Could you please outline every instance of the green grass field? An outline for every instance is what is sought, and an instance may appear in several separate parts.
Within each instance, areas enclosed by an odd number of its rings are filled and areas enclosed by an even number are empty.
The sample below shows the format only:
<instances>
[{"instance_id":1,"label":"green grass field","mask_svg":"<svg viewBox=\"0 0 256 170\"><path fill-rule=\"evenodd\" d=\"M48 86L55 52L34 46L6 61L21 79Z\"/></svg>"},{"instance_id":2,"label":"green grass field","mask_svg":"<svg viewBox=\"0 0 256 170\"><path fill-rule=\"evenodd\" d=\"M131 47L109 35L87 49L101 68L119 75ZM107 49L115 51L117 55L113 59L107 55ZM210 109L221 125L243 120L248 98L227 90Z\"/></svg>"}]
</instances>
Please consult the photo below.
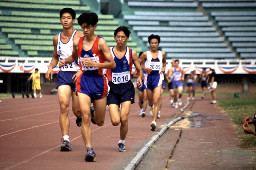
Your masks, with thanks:
<instances>
[{"instance_id":1,"label":"green grass field","mask_svg":"<svg viewBox=\"0 0 256 170\"><path fill-rule=\"evenodd\" d=\"M256 95L255 93L247 96L248 97L243 97L243 95L240 95L240 98L231 98L219 99L218 102L218 106L222 107L232 120L235 126L241 140L241 147L243 148L256 150L256 137L255 135L247 134L243 131L242 125L242 121L243 119L246 115L250 115L252 118L255 112L256 114ZM254 125L251 126L254 127Z\"/></svg>"}]
</instances>

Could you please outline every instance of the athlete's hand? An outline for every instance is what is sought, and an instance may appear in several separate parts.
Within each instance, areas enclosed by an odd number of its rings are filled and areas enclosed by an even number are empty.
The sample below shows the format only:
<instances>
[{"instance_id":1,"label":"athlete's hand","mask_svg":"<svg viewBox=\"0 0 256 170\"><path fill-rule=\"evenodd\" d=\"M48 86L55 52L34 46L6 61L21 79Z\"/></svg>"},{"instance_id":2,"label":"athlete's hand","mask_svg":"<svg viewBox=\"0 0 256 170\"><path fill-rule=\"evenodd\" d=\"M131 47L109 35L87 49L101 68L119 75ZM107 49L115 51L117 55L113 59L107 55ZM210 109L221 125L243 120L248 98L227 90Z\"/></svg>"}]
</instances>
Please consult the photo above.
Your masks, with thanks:
<instances>
[{"instance_id":1,"label":"athlete's hand","mask_svg":"<svg viewBox=\"0 0 256 170\"><path fill-rule=\"evenodd\" d=\"M247 115L243 120L243 123L247 123L246 122L250 124L253 123L253 118L252 117Z\"/></svg>"},{"instance_id":2,"label":"athlete's hand","mask_svg":"<svg viewBox=\"0 0 256 170\"><path fill-rule=\"evenodd\" d=\"M64 58L63 60L60 60L59 63L59 67L61 67L65 66L66 62Z\"/></svg>"},{"instance_id":3,"label":"athlete's hand","mask_svg":"<svg viewBox=\"0 0 256 170\"><path fill-rule=\"evenodd\" d=\"M152 68L147 68L146 70L146 74L150 74L152 72Z\"/></svg>"},{"instance_id":4,"label":"athlete's hand","mask_svg":"<svg viewBox=\"0 0 256 170\"><path fill-rule=\"evenodd\" d=\"M164 66L161 70L162 73L165 74L165 69Z\"/></svg>"},{"instance_id":5,"label":"athlete's hand","mask_svg":"<svg viewBox=\"0 0 256 170\"><path fill-rule=\"evenodd\" d=\"M245 133L249 134L253 134L256 135L256 133L254 129L247 123L249 122L245 122L242 127L243 127Z\"/></svg>"},{"instance_id":6,"label":"athlete's hand","mask_svg":"<svg viewBox=\"0 0 256 170\"><path fill-rule=\"evenodd\" d=\"M139 88L142 87L142 80L140 75L137 79L137 84Z\"/></svg>"},{"instance_id":7,"label":"athlete's hand","mask_svg":"<svg viewBox=\"0 0 256 170\"><path fill-rule=\"evenodd\" d=\"M96 62L95 62L88 58L86 58L82 60L82 64L86 67L94 67Z\"/></svg>"},{"instance_id":8,"label":"athlete's hand","mask_svg":"<svg viewBox=\"0 0 256 170\"><path fill-rule=\"evenodd\" d=\"M80 69L76 74L73 75L72 79L74 79L73 83L74 81L74 84L77 80L83 73Z\"/></svg>"},{"instance_id":9,"label":"athlete's hand","mask_svg":"<svg viewBox=\"0 0 256 170\"><path fill-rule=\"evenodd\" d=\"M45 78L49 81L51 81L53 78L53 73L52 69L48 69L48 70L45 75Z\"/></svg>"}]
</instances>

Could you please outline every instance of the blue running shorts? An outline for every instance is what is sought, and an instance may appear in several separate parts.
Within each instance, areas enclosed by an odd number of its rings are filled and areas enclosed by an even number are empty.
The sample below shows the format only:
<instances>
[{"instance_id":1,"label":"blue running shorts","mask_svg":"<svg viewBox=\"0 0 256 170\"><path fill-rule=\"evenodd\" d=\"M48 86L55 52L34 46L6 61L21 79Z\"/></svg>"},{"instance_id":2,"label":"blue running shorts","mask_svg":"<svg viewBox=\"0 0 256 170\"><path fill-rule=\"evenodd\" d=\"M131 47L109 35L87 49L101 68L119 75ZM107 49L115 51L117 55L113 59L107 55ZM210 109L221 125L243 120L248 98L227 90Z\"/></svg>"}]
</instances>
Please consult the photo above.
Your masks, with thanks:
<instances>
[{"instance_id":1,"label":"blue running shorts","mask_svg":"<svg viewBox=\"0 0 256 170\"><path fill-rule=\"evenodd\" d=\"M126 82L128 83L115 84L109 81L110 91L107 98L107 103L108 105L113 104L115 104L119 106L122 102L129 101L131 101L131 103L134 103L135 91L133 83L130 81Z\"/></svg>"},{"instance_id":2,"label":"blue running shorts","mask_svg":"<svg viewBox=\"0 0 256 170\"><path fill-rule=\"evenodd\" d=\"M74 79L72 79L73 75L77 73L73 71L59 71L57 75L57 88L62 85L69 85L74 93L76 90L75 84L74 81L73 83Z\"/></svg>"}]
</instances>

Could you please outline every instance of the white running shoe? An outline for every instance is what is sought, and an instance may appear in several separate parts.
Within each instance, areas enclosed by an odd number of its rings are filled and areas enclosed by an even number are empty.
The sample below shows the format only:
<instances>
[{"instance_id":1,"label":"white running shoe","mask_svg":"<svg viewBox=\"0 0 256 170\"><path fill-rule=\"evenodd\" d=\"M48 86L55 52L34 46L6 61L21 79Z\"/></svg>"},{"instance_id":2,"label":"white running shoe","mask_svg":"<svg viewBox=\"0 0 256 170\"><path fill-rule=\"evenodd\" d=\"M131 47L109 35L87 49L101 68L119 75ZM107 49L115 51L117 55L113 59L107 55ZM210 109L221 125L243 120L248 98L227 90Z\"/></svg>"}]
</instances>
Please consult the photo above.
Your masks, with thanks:
<instances>
[{"instance_id":1,"label":"white running shoe","mask_svg":"<svg viewBox=\"0 0 256 170\"><path fill-rule=\"evenodd\" d=\"M192 96L192 100L195 100L194 96L193 98Z\"/></svg>"},{"instance_id":2,"label":"white running shoe","mask_svg":"<svg viewBox=\"0 0 256 170\"><path fill-rule=\"evenodd\" d=\"M159 110L157 117L159 120L160 118L160 112Z\"/></svg>"},{"instance_id":3,"label":"white running shoe","mask_svg":"<svg viewBox=\"0 0 256 170\"><path fill-rule=\"evenodd\" d=\"M145 112L142 108L139 115L142 117L145 117Z\"/></svg>"},{"instance_id":4,"label":"white running shoe","mask_svg":"<svg viewBox=\"0 0 256 170\"><path fill-rule=\"evenodd\" d=\"M176 103L175 106L175 108L178 108L178 103Z\"/></svg>"},{"instance_id":5,"label":"white running shoe","mask_svg":"<svg viewBox=\"0 0 256 170\"><path fill-rule=\"evenodd\" d=\"M181 100L180 102L177 103L181 106L182 104Z\"/></svg>"},{"instance_id":6,"label":"white running shoe","mask_svg":"<svg viewBox=\"0 0 256 170\"><path fill-rule=\"evenodd\" d=\"M151 130L154 131L155 131L156 127L156 122L154 121L152 121L151 126Z\"/></svg>"},{"instance_id":7,"label":"white running shoe","mask_svg":"<svg viewBox=\"0 0 256 170\"><path fill-rule=\"evenodd\" d=\"M42 95L38 96L41 98L42 98Z\"/></svg>"}]
</instances>

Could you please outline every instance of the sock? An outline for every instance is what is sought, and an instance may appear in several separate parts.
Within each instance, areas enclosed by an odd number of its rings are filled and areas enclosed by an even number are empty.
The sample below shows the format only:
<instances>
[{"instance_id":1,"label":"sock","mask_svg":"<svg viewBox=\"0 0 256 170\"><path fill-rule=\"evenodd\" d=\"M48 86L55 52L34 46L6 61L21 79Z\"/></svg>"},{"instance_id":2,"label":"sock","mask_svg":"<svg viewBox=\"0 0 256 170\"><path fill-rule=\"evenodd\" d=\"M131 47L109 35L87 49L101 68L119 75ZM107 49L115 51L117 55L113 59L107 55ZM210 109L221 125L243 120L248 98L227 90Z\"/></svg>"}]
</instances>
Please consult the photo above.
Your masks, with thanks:
<instances>
[{"instance_id":1,"label":"sock","mask_svg":"<svg viewBox=\"0 0 256 170\"><path fill-rule=\"evenodd\" d=\"M171 105L173 102L173 100L170 100Z\"/></svg>"},{"instance_id":2,"label":"sock","mask_svg":"<svg viewBox=\"0 0 256 170\"><path fill-rule=\"evenodd\" d=\"M40 91L40 96L42 96L41 92Z\"/></svg>"},{"instance_id":3,"label":"sock","mask_svg":"<svg viewBox=\"0 0 256 170\"><path fill-rule=\"evenodd\" d=\"M125 140L119 140L118 144L119 143L125 144Z\"/></svg>"},{"instance_id":4,"label":"sock","mask_svg":"<svg viewBox=\"0 0 256 170\"><path fill-rule=\"evenodd\" d=\"M36 93L34 93L34 97L36 97Z\"/></svg>"},{"instance_id":5,"label":"sock","mask_svg":"<svg viewBox=\"0 0 256 170\"><path fill-rule=\"evenodd\" d=\"M68 135L64 135L63 138L63 140L69 141L69 136Z\"/></svg>"}]
</instances>

